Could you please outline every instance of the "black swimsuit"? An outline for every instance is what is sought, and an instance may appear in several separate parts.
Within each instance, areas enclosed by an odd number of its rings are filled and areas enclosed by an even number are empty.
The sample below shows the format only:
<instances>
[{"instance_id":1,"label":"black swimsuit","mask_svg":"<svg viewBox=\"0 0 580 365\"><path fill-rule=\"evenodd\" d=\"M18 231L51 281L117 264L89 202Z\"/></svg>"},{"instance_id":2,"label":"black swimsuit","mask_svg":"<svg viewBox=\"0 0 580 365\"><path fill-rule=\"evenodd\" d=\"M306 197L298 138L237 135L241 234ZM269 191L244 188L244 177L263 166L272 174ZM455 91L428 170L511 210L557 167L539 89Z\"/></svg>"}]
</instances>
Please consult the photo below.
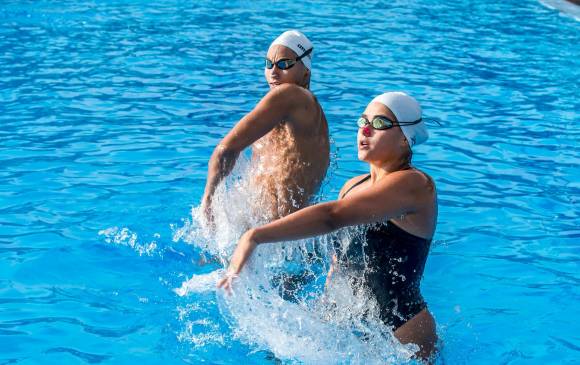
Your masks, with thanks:
<instances>
[{"instance_id":1,"label":"black swimsuit","mask_svg":"<svg viewBox=\"0 0 580 365\"><path fill-rule=\"evenodd\" d=\"M382 321L396 329L424 309L426 304L420 292L420 283L430 246L431 241L411 234L400 228L390 221L386 221L364 226L362 233L354 236L344 248L337 244L335 248L337 252L337 262L341 271L345 270L352 279L354 290L366 290L375 298L378 304ZM370 174L351 187L341 198L354 188L370 178Z\"/></svg>"}]
</instances>

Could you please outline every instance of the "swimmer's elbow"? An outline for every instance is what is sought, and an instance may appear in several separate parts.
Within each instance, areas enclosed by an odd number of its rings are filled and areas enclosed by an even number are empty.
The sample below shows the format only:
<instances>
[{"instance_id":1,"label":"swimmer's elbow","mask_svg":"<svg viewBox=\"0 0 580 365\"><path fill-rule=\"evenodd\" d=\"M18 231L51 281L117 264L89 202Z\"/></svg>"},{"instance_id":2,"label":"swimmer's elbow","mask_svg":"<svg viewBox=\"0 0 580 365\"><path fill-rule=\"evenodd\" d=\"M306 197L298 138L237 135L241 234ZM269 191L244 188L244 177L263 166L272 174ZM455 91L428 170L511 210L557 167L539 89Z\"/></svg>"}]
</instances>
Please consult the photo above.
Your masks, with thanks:
<instances>
[{"instance_id":1,"label":"swimmer's elbow","mask_svg":"<svg viewBox=\"0 0 580 365\"><path fill-rule=\"evenodd\" d=\"M341 206L340 202L336 201L328 204L328 210L326 222L327 227L332 231L337 230L347 225L345 218L345 209Z\"/></svg>"},{"instance_id":2,"label":"swimmer's elbow","mask_svg":"<svg viewBox=\"0 0 580 365\"><path fill-rule=\"evenodd\" d=\"M213 155L213 157L217 160L222 162L225 161L233 160L237 159L238 156L240 152L236 149L230 146L223 143L220 143L215 149Z\"/></svg>"},{"instance_id":3,"label":"swimmer's elbow","mask_svg":"<svg viewBox=\"0 0 580 365\"><path fill-rule=\"evenodd\" d=\"M215 149L211 157L210 166L214 166L211 168L217 169L220 171L230 171L238 157L240 152L223 144L219 144Z\"/></svg>"}]
</instances>

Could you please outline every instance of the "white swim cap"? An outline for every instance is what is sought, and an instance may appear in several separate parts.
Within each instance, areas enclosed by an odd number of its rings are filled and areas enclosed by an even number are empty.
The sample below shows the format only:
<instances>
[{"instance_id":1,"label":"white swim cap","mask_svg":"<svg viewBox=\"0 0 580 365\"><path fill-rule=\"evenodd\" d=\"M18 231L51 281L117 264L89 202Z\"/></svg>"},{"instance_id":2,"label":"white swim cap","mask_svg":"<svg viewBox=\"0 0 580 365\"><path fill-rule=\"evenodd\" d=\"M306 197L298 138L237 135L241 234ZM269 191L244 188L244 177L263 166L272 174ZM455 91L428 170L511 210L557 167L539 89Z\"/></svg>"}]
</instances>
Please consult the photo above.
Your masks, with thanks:
<instances>
[{"instance_id":1,"label":"white swim cap","mask_svg":"<svg viewBox=\"0 0 580 365\"><path fill-rule=\"evenodd\" d=\"M282 45L290 49L296 53L298 57L302 56L305 52L314 47L308 38L302 33L296 30L290 30L283 33L272 42L270 48L275 45ZM311 71L311 66L312 52L310 54L301 59L304 65Z\"/></svg>"},{"instance_id":2,"label":"white swim cap","mask_svg":"<svg viewBox=\"0 0 580 365\"><path fill-rule=\"evenodd\" d=\"M397 123L401 123L400 127L411 148L424 142L428 139L429 135L425 123L421 121L415 124L404 124L414 122L422 118L422 111L418 102L412 97L402 92L388 92L374 98L371 102L377 102L382 104L391 110L397 119Z\"/></svg>"}]
</instances>

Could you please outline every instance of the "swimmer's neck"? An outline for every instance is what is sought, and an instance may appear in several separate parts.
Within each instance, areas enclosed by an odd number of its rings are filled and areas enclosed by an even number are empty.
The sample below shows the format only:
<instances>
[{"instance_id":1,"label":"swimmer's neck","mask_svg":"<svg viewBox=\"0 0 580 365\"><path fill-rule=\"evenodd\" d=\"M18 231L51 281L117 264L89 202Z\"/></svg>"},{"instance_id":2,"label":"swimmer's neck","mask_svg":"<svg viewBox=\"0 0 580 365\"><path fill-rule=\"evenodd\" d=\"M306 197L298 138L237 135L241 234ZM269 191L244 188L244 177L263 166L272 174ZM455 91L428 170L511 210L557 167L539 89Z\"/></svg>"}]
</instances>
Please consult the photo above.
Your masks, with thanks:
<instances>
[{"instance_id":1,"label":"swimmer's neck","mask_svg":"<svg viewBox=\"0 0 580 365\"><path fill-rule=\"evenodd\" d=\"M375 163L371 163L370 166L371 184L381 179L387 175L393 172L409 169L410 165L406 162L402 163L399 161L394 161L390 162L382 163L379 164Z\"/></svg>"}]
</instances>

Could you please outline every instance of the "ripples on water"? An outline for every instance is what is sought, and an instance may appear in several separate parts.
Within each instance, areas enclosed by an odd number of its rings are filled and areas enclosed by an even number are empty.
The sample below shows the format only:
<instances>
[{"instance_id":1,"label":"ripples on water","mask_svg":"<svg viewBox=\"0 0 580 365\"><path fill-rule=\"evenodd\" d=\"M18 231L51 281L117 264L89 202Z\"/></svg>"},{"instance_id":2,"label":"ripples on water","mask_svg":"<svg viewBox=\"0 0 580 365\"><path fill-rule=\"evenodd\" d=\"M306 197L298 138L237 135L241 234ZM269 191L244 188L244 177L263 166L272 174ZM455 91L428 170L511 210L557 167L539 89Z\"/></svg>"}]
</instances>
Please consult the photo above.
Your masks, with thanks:
<instances>
[{"instance_id":1,"label":"ripples on water","mask_svg":"<svg viewBox=\"0 0 580 365\"><path fill-rule=\"evenodd\" d=\"M386 90L404 89L420 99L426 115L442 120L443 128L433 128L430 142L416 151L415 162L437 180L440 202L439 225L423 282L423 293L437 319L444 346L442 357L447 363L572 363L578 356L580 341L569 318L578 318L578 260L580 175L578 111L580 23L535 1L517 2L365 2L350 4L236 1L223 3L171 1L48 2L4 1L0 7L0 77L0 360L7 362L169 363L230 362L272 363L277 348L249 343L218 313L219 302L213 291L195 290L182 297L173 292L194 275L209 275L219 264L199 265L204 252L173 236L190 221L190 207L197 205L204 186L207 159L218 140L267 90L262 78L262 58L270 41L284 29L299 28L311 37L316 47L312 87L326 111L337 158L323 191L324 199L332 199L346 178L365 170L355 157L355 119L372 97Z\"/></svg>"}]
</instances>

